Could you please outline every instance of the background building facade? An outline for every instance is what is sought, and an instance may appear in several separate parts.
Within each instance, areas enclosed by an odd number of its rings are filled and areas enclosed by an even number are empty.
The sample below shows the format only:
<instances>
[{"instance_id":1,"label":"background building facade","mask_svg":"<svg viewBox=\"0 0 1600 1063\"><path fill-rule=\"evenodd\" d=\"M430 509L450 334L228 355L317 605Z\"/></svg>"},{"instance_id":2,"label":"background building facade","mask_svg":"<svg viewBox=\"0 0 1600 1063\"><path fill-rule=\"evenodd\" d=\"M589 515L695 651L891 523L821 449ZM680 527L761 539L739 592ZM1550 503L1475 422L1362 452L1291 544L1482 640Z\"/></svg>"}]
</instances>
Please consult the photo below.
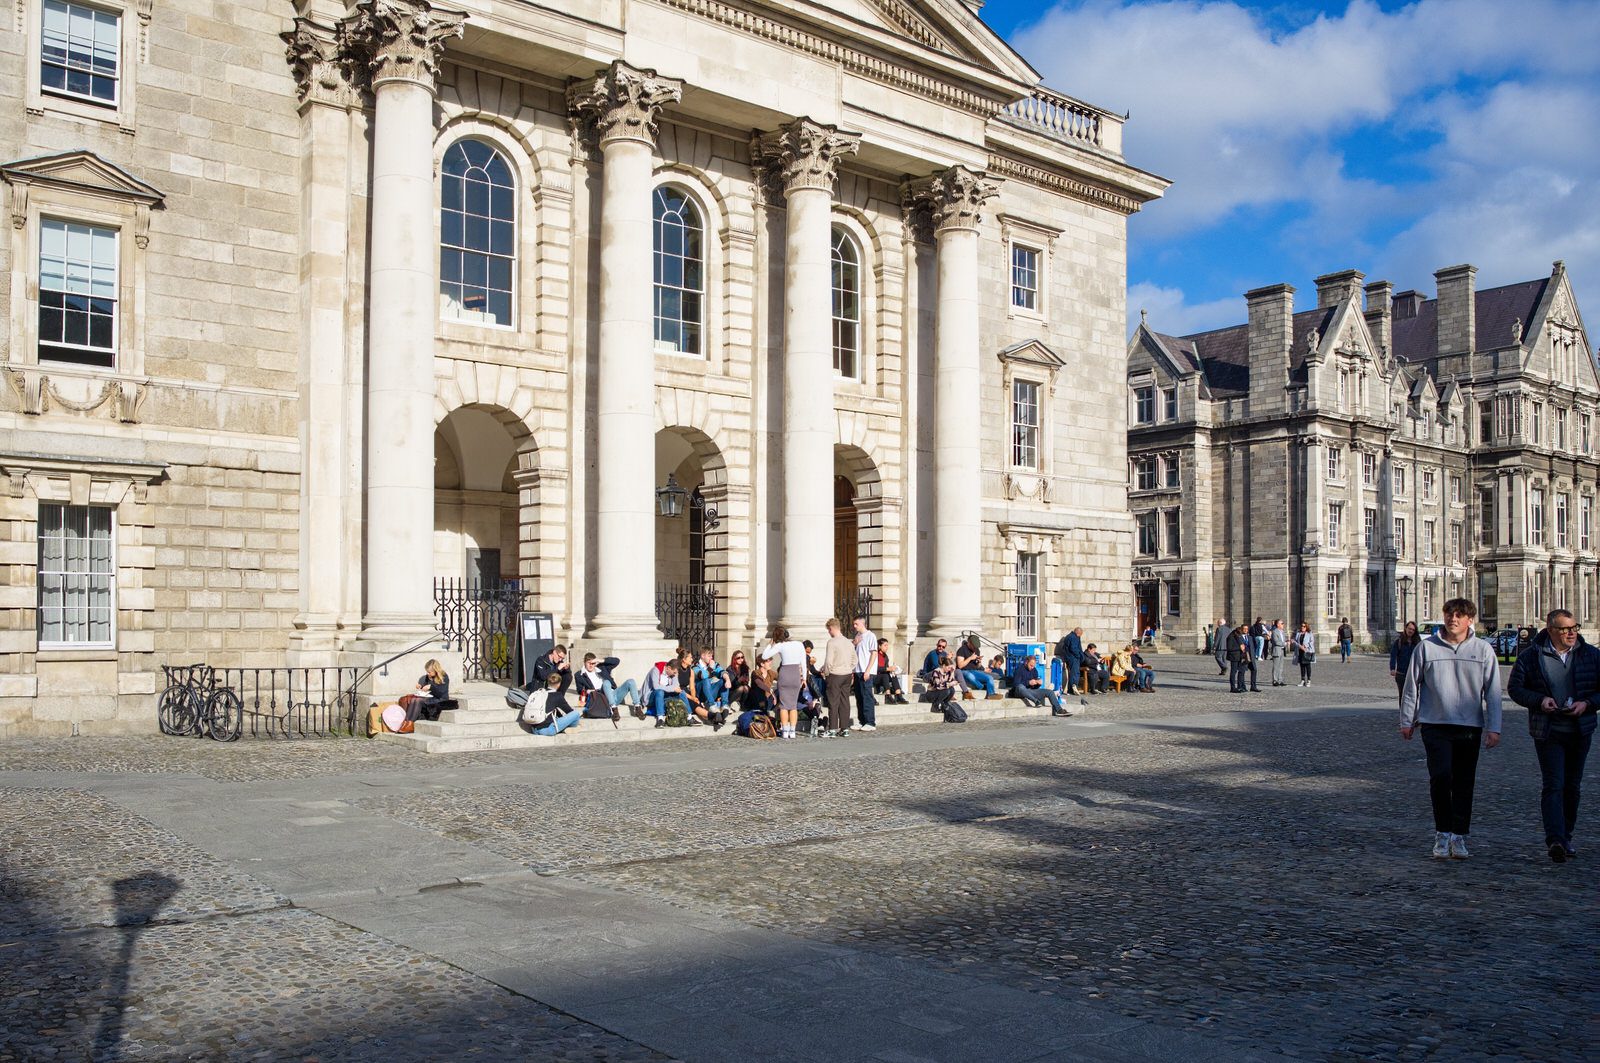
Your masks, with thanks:
<instances>
[{"instance_id":1,"label":"background building facade","mask_svg":"<svg viewBox=\"0 0 1600 1063\"><path fill-rule=\"evenodd\" d=\"M1119 380L1099 370L1123 356L1126 218L1166 186L1122 160L1120 117L1053 92L958 0L813 4L671 0L441 8L416 0L199 3L194 0L23 0L0 37L0 140L16 146L1 168L11 226L0 271L12 318L3 346L0 733L150 727L159 664L372 661L433 630L437 580L520 581L569 642L656 659L660 587L713 589L718 650L751 643L775 620L810 630L844 598L868 594L874 627L903 645L932 630L1044 639L1067 618L1111 627L1127 615L1128 524ZM656 492L672 483L694 494L686 517L661 517Z\"/></svg>"},{"instance_id":2,"label":"background building facade","mask_svg":"<svg viewBox=\"0 0 1600 1063\"><path fill-rule=\"evenodd\" d=\"M1556 605L1571 609L1586 623L1596 615L1600 552L1595 512L1600 463L1596 437L1600 381L1564 265L1557 261L1549 277L1477 292L1470 264L1438 270L1434 300L1349 270L1317 278L1317 308L1295 313L1293 288L1282 284L1246 293L1247 324L1190 336L1166 336L1142 321L1128 346L1130 501L1135 520L1134 601L1140 616L1159 616L1167 638L1182 649L1194 648L1213 621L1306 620L1327 639L1348 616L1361 642L1382 645L1404 621L1437 622L1443 601L1461 595L1478 601L1484 626L1532 623Z\"/></svg>"}]
</instances>

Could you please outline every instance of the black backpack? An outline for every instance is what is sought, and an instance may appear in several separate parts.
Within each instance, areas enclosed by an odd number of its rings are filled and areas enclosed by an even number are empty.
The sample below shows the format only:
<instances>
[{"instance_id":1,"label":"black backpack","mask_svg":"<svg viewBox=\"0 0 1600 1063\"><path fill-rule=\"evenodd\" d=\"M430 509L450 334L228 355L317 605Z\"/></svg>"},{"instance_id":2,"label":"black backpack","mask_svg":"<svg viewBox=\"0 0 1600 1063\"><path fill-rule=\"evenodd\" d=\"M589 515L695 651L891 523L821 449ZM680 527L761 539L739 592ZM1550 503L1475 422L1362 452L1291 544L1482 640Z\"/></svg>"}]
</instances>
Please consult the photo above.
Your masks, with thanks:
<instances>
[{"instance_id":1,"label":"black backpack","mask_svg":"<svg viewBox=\"0 0 1600 1063\"><path fill-rule=\"evenodd\" d=\"M959 703L952 701L945 704L942 710L944 722L949 723L964 723L968 721L968 715Z\"/></svg>"},{"instance_id":2,"label":"black backpack","mask_svg":"<svg viewBox=\"0 0 1600 1063\"><path fill-rule=\"evenodd\" d=\"M605 693L600 690L591 690L585 695L583 717L591 719L610 719L615 725L620 718L620 713L618 709L611 705Z\"/></svg>"}]
</instances>

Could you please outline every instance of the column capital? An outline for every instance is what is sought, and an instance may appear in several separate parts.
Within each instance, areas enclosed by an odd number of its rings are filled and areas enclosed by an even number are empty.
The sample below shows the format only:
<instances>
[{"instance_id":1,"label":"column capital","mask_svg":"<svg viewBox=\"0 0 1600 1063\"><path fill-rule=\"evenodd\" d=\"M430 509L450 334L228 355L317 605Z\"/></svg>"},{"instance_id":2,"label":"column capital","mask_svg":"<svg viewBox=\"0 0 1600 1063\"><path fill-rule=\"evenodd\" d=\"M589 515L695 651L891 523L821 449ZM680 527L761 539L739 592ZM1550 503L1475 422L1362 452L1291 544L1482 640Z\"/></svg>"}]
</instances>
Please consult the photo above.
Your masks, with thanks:
<instances>
[{"instance_id":1,"label":"column capital","mask_svg":"<svg viewBox=\"0 0 1600 1063\"><path fill-rule=\"evenodd\" d=\"M285 57L291 68L296 84L297 96L301 105L322 104L346 109L360 101L359 74L350 56L342 49L341 28L324 25L306 17L296 17L292 29L279 35L286 45Z\"/></svg>"},{"instance_id":2,"label":"column capital","mask_svg":"<svg viewBox=\"0 0 1600 1063\"><path fill-rule=\"evenodd\" d=\"M955 166L928 177L908 181L903 188L903 198L908 208L919 211L926 210L930 217L936 234L946 230L975 230L981 220L981 209L984 203L998 194L999 182L984 173L960 166Z\"/></svg>"},{"instance_id":3,"label":"column capital","mask_svg":"<svg viewBox=\"0 0 1600 1063\"><path fill-rule=\"evenodd\" d=\"M683 84L681 80L660 76L653 70L635 68L617 59L601 75L571 84L567 96L569 108L581 121L583 127L596 135L600 146L619 140L631 140L655 146L657 116L661 106L681 100Z\"/></svg>"},{"instance_id":4,"label":"column capital","mask_svg":"<svg viewBox=\"0 0 1600 1063\"><path fill-rule=\"evenodd\" d=\"M464 12L434 6L425 0L361 0L354 14L340 23L340 42L345 53L368 73L374 85L390 80L412 81L432 91L435 87L440 59L447 40L462 36L467 16Z\"/></svg>"},{"instance_id":5,"label":"column capital","mask_svg":"<svg viewBox=\"0 0 1600 1063\"><path fill-rule=\"evenodd\" d=\"M842 158L857 153L861 135L840 132L837 126L820 124L804 116L774 131L755 133L752 138L752 162L757 171L764 170L781 184L787 196L798 190L814 189L832 193L835 184L837 163Z\"/></svg>"}]
</instances>

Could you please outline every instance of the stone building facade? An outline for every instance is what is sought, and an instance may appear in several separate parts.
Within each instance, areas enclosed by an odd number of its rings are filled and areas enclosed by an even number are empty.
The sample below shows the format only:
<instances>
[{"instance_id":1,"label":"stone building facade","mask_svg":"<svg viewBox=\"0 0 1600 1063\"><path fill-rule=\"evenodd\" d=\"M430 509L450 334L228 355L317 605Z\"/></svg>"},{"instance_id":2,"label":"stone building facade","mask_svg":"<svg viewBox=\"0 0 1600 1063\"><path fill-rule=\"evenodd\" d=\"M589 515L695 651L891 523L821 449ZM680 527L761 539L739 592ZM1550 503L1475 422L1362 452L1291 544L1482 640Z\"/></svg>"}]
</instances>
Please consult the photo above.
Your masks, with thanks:
<instances>
[{"instance_id":1,"label":"stone building facade","mask_svg":"<svg viewBox=\"0 0 1600 1063\"><path fill-rule=\"evenodd\" d=\"M1201 644L1206 623L1280 617L1307 621L1327 640L1347 616L1363 644L1383 645L1405 620L1438 621L1444 600L1462 595L1477 601L1483 628L1535 622L1554 606L1569 608L1588 624L1600 609L1600 532L1595 523L1600 474L1600 380L1566 269L1559 261L1547 277L1477 292L1470 264L1438 270L1433 300L1349 270L1316 278L1316 309L1294 311L1294 288L1280 284L1246 293L1247 323L1193 336L1166 336L1143 320L1129 342L1129 493L1135 521L1133 601L1141 619L1158 618L1168 639L1186 650Z\"/></svg>"},{"instance_id":2,"label":"stone building facade","mask_svg":"<svg viewBox=\"0 0 1600 1063\"><path fill-rule=\"evenodd\" d=\"M0 393L0 733L150 728L159 665L371 662L432 632L436 578L520 579L566 640L636 661L660 655L656 587L694 581L716 589L718 650L751 643L775 620L813 633L842 589L870 592L874 626L904 646L932 631L1046 638L1068 617L1107 626L1128 614L1129 519L1123 495L1120 384L1099 370L1123 352L1126 218L1166 186L1122 159L1121 117L1054 92L960 0L586 0L554 6L337 0L19 0L0 37L0 137L10 238L0 245L0 286L11 307ZM656 494L671 480L703 502L688 518L659 516Z\"/></svg>"}]
</instances>

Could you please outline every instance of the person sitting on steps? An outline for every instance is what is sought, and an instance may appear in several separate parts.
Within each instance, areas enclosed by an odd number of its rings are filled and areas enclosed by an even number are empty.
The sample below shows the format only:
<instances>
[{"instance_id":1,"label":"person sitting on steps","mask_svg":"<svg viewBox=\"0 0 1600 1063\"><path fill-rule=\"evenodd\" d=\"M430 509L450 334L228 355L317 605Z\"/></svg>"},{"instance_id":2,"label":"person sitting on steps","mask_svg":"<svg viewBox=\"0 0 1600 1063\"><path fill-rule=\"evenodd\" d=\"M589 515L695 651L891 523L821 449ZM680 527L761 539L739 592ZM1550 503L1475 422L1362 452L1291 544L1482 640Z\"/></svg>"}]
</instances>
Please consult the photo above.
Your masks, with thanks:
<instances>
[{"instance_id":1,"label":"person sitting on steps","mask_svg":"<svg viewBox=\"0 0 1600 1063\"><path fill-rule=\"evenodd\" d=\"M995 680L984 668L977 636L973 635L957 649L955 666L965 680L969 689L963 697L970 699L975 698L971 688L980 688L985 691L986 699L993 700L1001 698Z\"/></svg>"},{"instance_id":2,"label":"person sitting on steps","mask_svg":"<svg viewBox=\"0 0 1600 1063\"><path fill-rule=\"evenodd\" d=\"M617 657L608 657L601 661L595 653L585 653L582 663L582 669L576 677L575 686L580 696L586 698L590 692L598 690L603 694L611 707L630 706L636 715L641 715L636 704L639 698L637 683L631 678L624 681L619 689L612 676L613 671L620 662Z\"/></svg>"},{"instance_id":3,"label":"person sitting on steps","mask_svg":"<svg viewBox=\"0 0 1600 1063\"><path fill-rule=\"evenodd\" d=\"M553 673L545 680L545 694L543 698L536 695L530 698L520 723L529 734L545 736L554 736L575 725L583 715L581 709L571 707L567 702L562 691L562 676Z\"/></svg>"},{"instance_id":4,"label":"person sitting on steps","mask_svg":"<svg viewBox=\"0 0 1600 1063\"><path fill-rule=\"evenodd\" d=\"M1037 659L1035 655L1029 654L1020 663L1011 677L1011 693L1032 707L1047 702L1051 707L1053 716L1069 716L1074 714L1064 706L1057 692L1044 685L1043 680L1038 676Z\"/></svg>"},{"instance_id":5,"label":"person sitting on steps","mask_svg":"<svg viewBox=\"0 0 1600 1063\"><path fill-rule=\"evenodd\" d=\"M922 697L923 701L932 705L936 711L943 711L944 707L954 699L957 689L957 672L948 653L938 655L936 666L925 672L927 687Z\"/></svg>"},{"instance_id":6,"label":"person sitting on steps","mask_svg":"<svg viewBox=\"0 0 1600 1063\"><path fill-rule=\"evenodd\" d=\"M678 663L674 660L669 660L649 670L643 686L642 697L645 715L655 717L657 728L665 725L666 700L670 696L683 697L678 677Z\"/></svg>"},{"instance_id":7,"label":"person sitting on steps","mask_svg":"<svg viewBox=\"0 0 1600 1063\"><path fill-rule=\"evenodd\" d=\"M532 674L532 679L527 688L531 691L543 689L549 676L553 674L559 676L560 680L559 686L561 694L565 696L572 681L572 673L566 646L557 644L547 653L536 660Z\"/></svg>"},{"instance_id":8,"label":"person sitting on steps","mask_svg":"<svg viewBox=\"0 0 1600 1063\"><path fill-rule=\"evenodd\" d=\"M888 649L889 639L880 637L877 641L878 669L874 679L874 693L884 695L887 704L908 704L905 685L901 673L890 661Z\"/></svg>"}]
</instances>

